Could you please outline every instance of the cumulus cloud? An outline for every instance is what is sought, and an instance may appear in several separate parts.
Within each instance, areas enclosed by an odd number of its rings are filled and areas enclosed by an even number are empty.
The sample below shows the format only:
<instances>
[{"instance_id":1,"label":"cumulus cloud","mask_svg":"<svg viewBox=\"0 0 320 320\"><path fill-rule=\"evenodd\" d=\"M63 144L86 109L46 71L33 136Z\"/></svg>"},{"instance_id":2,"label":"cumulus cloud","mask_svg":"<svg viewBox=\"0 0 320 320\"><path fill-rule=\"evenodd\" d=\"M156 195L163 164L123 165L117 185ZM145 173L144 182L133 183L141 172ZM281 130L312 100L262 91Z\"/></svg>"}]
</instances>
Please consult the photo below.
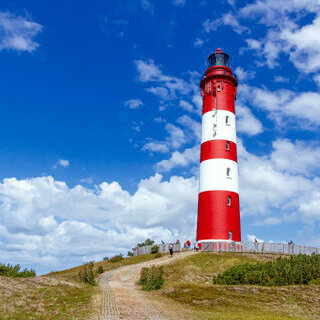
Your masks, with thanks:
<instances>
[{"instance_id":1,"label":"cumulus cloud","mask_svg":"<svg viewBox=\"0 0 320 320\"><path fill-rule=\"evenodd\" d=\"M156 65L154 61L151 59L146 61L142 60L136 60L135 63L138 73L138 80L141 82L149 83L148 82L161 84L155 87L147 88L146 90L165 100L171 99L175 99L178 94L187 95L193 91L199 90L195 84L195 77L200 76L196 73L190 73L190 81L186 81L180 78L164 74L159 66Z\"/></svg>"},{"instance_id":2,"label":"cumulus cloud","mask_svg":"<svg viewBox=\"0 0 320 320\"><path fill-rule=\"evenodd\" d=\"M167 159L161 161L156 164L156 169L160 172L167 172L177 167L187 167L191 165L189 164L195 164L199 163L200 155L200 150L199 146L193 146L195 147L185 149L183 152L176 151L172 153L171 158Z\"/></svg>"},{"instance_id":3,"label":"cumulus cloud","mask_svg":"<svg viewBox=\"0 0 320 320\"><path fill-rule=\"evenodd\" d=\"M297 126L301 127L308 130L312 130L316 126L320 125L320 106L318 102L320 98L320 94L317 92L310 92L312 91L298 93L294 91L283 89L273 91L263 88L258 88L244 84L239 86L239 96L241 96L241 101L247 102L260 109L267 111L269 114L270 119L274 120L280 125L287 124L293 122ZM296 120L300 120L298 124Z\"/></svg>"},{"instance_id":4,"label":"cumulus cloud","mask_svg":"<svg viewBox=\"0 0 320 320\"><path fill-rule=\"evenodd\" d=\"M168 138L167 136L164 141L150 141L145 144L144 145L142 149L145 150L153 152L160 152L164 153L169 151L171 149L177 149L186 143L186 137L183 130L172 124L168 123L164 126L166 130L169 134Z\"/></svg>"},{"instance_id":5,"label":"cumulus cloud","mask_svg":"<svg viewBox=\"0 0 320 320\"><path fill-rule=\"evenodd\" d=\"M136 109L142 106L143 106L143 102L139 99L130 99L132 100L125 101L124 105L130 108L131 109Z\"/></svg>"},{"instance_id":6,"label":"cumulus cloud","mask_svg":"<svg viewBox=\"0 0 320 320\"><path fill-rule=\"evenodd\" d=\"M240 132L244 133L250 136L260 134L263 130L263 128L261 122L254 116L249 108L245 106L239 105L236 107L237 117L237 131Z\"/></svg>"},{"instance_id":7,"label":"cumulus cloud","mask_svg":"<svg viewBox=\"0 0 320 320\"><path fill-rule=\"evenodd\" d=\"M28 16L24 17L15 15L9 12L0 12L0 50L8 50L23 51L32 52L38 48L39 43L34 40L37 34L41 31L43 27L39 24L31 20Z\"/></svg>"},{"instance_id":8,"label":"cumulus cloud","mask_svg":"<svg viewBox=\"0 0 320 320\"><path fill-rule=\"evenodd\" d=\"M68 187L66 183L54 180L51 176L20 180L14 178L10 179L4 179L0 186L1 213L0 218L0 240L2 244L0 251L3 260L13 263L32 264L38 266L38 270L47 271L83 263L93 258L101 259L121 251L125 253L135 244L149 237L159 240L172 241L180 237L193 239L196 208L197 180L193 178L171 177L168 181L164 181L161 175L157 174L140 182L134 195L122 189L117 182L108 183L104 182L92 190L79 185L72 188Z\"/></svg>"}]
</instances>

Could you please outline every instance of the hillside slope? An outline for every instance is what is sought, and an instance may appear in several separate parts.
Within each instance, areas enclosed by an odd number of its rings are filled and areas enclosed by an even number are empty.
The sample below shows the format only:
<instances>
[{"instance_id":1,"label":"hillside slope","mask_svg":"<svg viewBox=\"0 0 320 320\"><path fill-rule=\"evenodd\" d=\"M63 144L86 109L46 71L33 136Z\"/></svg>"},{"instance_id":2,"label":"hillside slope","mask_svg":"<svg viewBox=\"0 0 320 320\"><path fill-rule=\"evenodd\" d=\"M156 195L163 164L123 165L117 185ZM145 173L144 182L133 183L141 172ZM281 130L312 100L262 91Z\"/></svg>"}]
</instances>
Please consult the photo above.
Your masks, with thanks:
<instances>
[{"instance_id":1,"label":"hillside slope","mask_svg":"<svg viewBox=\"0 0 320 320\"><path fill-rule=\"evenodd\" d=\"M234 265L248 263L255 263L259 261L267 261L275 259L277 255L244 254L230 253L201 253L183 259L165 267L165 284L162 290L155 293L149 293L149 298L160 303L170 305L174 302L183 307L185 315L178 319L208 319L231 320L253 320L316 319L320 319L320 285L275 287L243 286L220 286L211 284L213 275L223 271Z\"/></svg>"}]
</instances>

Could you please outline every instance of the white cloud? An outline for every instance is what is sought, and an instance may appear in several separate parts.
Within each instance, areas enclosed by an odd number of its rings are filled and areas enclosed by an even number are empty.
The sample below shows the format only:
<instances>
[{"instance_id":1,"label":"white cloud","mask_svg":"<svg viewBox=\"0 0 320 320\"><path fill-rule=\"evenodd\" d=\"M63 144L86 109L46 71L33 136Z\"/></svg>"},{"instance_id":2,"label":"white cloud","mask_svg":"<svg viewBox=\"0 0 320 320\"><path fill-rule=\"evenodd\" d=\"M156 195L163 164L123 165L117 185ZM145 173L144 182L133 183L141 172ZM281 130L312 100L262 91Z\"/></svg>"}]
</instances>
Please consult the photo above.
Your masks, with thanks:
<instances>
[{"instance_id":1,"label":"white cloud","mask_svg":"<svg viewBox=\"0 0 320 320\"><path fill-rule=\"evenodd\" d=\"M255 74L257 74L253 71L248 71L250 70L245 71L242 67L238 66L235 71L235 73L240 81L244 81L255 78Z\"/></svg>"},{"instance_id":2,"label":"white cloud","mask_svg":"<svg viewBox=\"0 0 320 320\"><path fill-rule=\"evenodd\" d=\"M171 149L177 149L186 143L186 138L184 133L183 130L172 124L168 123L164 126L166 130L169 134L168 138L167 136L164 141L152 141L148 142L144 145L142 149L145 150L153 152L158 152L165 153L169 151Z\"/></svg>"},{"instance_id":3,"label":"white cloud","mask_svg":"<svg viewBox=\"0 0 320 320\"><path fill-rule=\"evenodd\" d=\"M264 130L263 129L261 122L254 116L249 108L245 106L239 105L236 107L237 119L237 130L238 132L242 132L248 135L255 135L260 133Z\"/></svg>"},{"instance_id":4,"label":"white cloud","mask_svg":"<svg viewBox=\"0 0 320 320\"><path fill-rule=\"evenodd\" d=\"M282 76L275 76L274 79L275 82L282 83L287 83L291 80L290 79Z\"/></svg>"},{"instance_id":5,"label":"white cloud","mask_svg":"<svg viewBox=\"0 0 320 320\"><path fill-rule=\"evenodd\" d=\"M181 107L183 109L189 112L193 112L194 111L194 107L188 102L184 100L180 100L179 104Z\"/></svg>"},{"instance_id":6,"label":"white cloud","mask_svg":"<svg viewBox=\"0 0 320 320\"><path fill-rule=\"evenodd\" d=\"M196 47L200 47L204 44L204 40L203 40L199 38L197 38L194 42L194 46Z\"/></svg>"},{"instance_id":7,"label":"white cloud","mask_svg":"<svg viewBox=\"0 0 320 320\"><path fill-rule=\"evenodd\" d=\"M149 82L160 83L161 85L156 87L146 88L147 91L154 94L164 100L173 99L177 98L177 94L188 95L190 92L198 90L197 86L195 84L195 76L198 77L198 74L190 73L190 81L188 82L180 78L164 74L159 67L155 64L153 60L144 61L142 60L136 60L135 63L138 73L138 80L141 82Z\"/></svg>"},{"instance_id":8,"label":"white cloud","mask_svg":"<svg viewBox=\"0 0 320 320\"><path fill-rule=\"evenodd\" d=\"M142 101L139 99L130 99L132 100L125 101L124 105L130 108L131 109L136 109L144 105Z\"/></svg>"},{"instance_id":9,"label":"white cloud","mask_svg":"<svg viewBox=\"0 0 320 320\"><path fill-rule=\"evenodd\" d=\"M208 33L212 31L216 31L219 26L230 26L236 33L240 34L244 32L248 32L250 28L240 25L239 21L234 15L230 13L226 13L219 18L215 20L209 21L211 20L206 20L203 24L204 31Z\"/></svg>"},{"instance_id":10,"label":"white cloud","mask_svg":"<svg viewBox=\"0 0 320 320\"><path fill-rule=\"evenodd\" d=\"M66 159L59 159L53 167L53 168L57 168L59 166L64 167L68 167L70 165L70 161Z\"/></svg>"},{"instance_id":11,"label":"white cloud","mask_svg":"<svg viewBox=\"0 0 320 320\"><path fill-rule=\"evenodd\" d=\"M195 147L185 149L183 152L176 151L172 153L171 157L167 160L166 159L161 161L156 164L156 169L160 172L167 172L177 167L187 167L191 164L194 164L199 163L200 159L200 150L199 146L193 146Z\"/></svg>"},{"instance_id":12,"label":"white cloud","mask_svg":"<svg viewBox=\"0 0 320 320\"><path fill-rule=\"evenodd\" d=\"M34 39L39 32L44 28L39 24L33 21L28 17L17 16L9 12L0 12L0 50L11 50L32 52L32 51L36 50L39 45Z\"/></svg>"},{"instance_id":13,"label":"white cloud","mask_svg":"<svg viewBox=\"0 0 320 320\"><path fill-rule=\"evenodd\" d=\"M255 240L258 242L264 242L264 241L263 239L259 239L259 238L252 234L248 234L247 237L248 240L252 242L255 242Z\"/></svg>"},{"instance_id":14,"label":"white cloud","mask_svg":"<svg viewBox=\"0 0 320 320\"><path fill-rule=\"evenodd\" d=\"M241 101L245 101L258 108L269 112L269 118L274 120L277 124L282 126L292 122L301 128L309 130L314 130L315 126L320 125L320 103L319 105L320 94L316 92L296 92L289 90L282 89L273 91L266 89L254 87L246 85L239 85L239 97L241 97Z\"/></svg>"},{"instance_id":15,"label":"white cloud","mask_svg":"<svg viewBox=\"0 0 320 320\"><path fill-rule=\"evenodd\" d=\"M51 177L43 177L21 180L13 178L4 180L0 185L1 214L0 219L0 239L2 243L0 251L2 261L14 263L31 264L39 270L47 272L53 270L83 263L93 256L99 259L103 257L112 255L120 251L124 253L134 245L148 237L159 240L172 241L178 238L183 239L194 237L194 226L196 211L197 180L193 178L172 177L167 181L163 181L161 175L157 174L149 179L141 180L135 193L131 195L116 182L108 183L104 182L94 189L89 189L79 185L70 188L63 182L56 181ZM119 244L114 246L115 241Z\"/></svg>"}]
</instances>

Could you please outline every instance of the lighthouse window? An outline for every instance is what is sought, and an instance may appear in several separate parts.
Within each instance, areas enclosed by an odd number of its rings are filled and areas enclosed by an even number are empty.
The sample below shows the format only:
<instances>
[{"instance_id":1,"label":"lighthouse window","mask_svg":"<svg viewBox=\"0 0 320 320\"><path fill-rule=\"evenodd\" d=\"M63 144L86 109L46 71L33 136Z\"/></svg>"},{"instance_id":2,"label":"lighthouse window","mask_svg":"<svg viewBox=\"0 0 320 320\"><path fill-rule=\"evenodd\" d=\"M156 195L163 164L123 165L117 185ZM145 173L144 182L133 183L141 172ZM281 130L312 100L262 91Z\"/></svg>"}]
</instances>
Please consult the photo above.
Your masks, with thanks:
<instances>
[{"instance_id":1,"label":"lighthouse window","mask_svg":"<svg viewBox=\"0 0 320 320\"><path fill-rule=\"evenodd\" d=\"M227 201L227 205L230 206L231 206L231 196L228 196Z\"/></svg>"},{"instance_id":2,"label":"lighthouse window","mask_svg":"<svg viewBox=\"0 0 320 320\"><path fill-rule=\"evenodd\" d=\"M228 239L231 240L232 240L232 231L229 231L228 234Z\"/></svg>"},{"instance_id":3,"label":"lighthouse window","mask_svg":"<svg viewBox=\"0 0 320 320\"><path fill-rule=\"evenodd\" d=\"M230 177L230 174L231 170L232 169L228 168L227 167L226 172L227 177Z\"/></svg>"},{"instance_id":4,"label":"lighthouse window","mask_svg":"<svg viewBox=\"0 0 320 320\"><path fill-rule=\"evenodd\" d=\"M226 150L229 150L230 148L230 142L228 140L226 143Z\"/></svg>"},{"instance_id":5,"label":"lighthouse window","mask_svg":"<svg viewBox=\"0 0 320 320\"><path fill-rule=\"evenodd\" d=\"M225 121L226 125L230 125L229 122L229 118L231 117L227 116L226 115Z\"/></svg>"},{"instance_id":6,"label":"lighthouse window","mask_svg":"<svg viewBox=\"0 0 320 320\"><path fill-rule=\"evenodd\" d=\"M221 89L220 85L218 85L217 90L218 91L220 91L220 87Z\"/></svg>"}]
</instances>

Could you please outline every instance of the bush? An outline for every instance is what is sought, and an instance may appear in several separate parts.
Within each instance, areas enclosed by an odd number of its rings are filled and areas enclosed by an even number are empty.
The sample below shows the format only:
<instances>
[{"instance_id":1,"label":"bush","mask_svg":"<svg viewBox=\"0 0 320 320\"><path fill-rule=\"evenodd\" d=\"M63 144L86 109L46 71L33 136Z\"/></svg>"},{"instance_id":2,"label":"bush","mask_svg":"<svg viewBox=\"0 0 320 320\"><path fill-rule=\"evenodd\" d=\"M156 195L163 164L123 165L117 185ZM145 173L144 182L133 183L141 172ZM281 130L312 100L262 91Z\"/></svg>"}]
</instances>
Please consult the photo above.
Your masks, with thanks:
<instances>
[{"instance_id":1,"label":"bush","mask_svg":"<svg viewBox=\"0 0 320 320\"><path fill-rule=\"evenodd\" d=\"M15 265L6 264L8 265L2 264L0 262L0 276L15 277L19 277L23 278L30 277L34 277L36 276L36 272L32 269L29 270L26 268L22 270L21 271L21 267L19 264Z\"/></svg>"},{"instance_id":2,"label":"bush","mask_svg":"<svg viewBox=\"0 0 320 320\"><path fill-rule=\"evenodd\" d=\"M162 257L161 252L160 254L159 252L155 254L154 258L156 259L157 258L161 258Z\"/></svg>"},{"instance_id":3,"label":"bush","mask_svg":"<svg viewBox=\"0 0 320 320\"><path fill-rule=\"evenodd\" d=\"M163 277L164 271L162 266L158 267L157 267L153 265L149 268L142 268L139 281L138 283L141 285L143 290L157 290L161 288L164 282L164 278Z\"/></svg>"},{"instance_id":4,"label":"bush","mask_svg":"<svg viewBox=\"0 0 320 320\"><path fill-rule=\"evenodd\" d=\"M137 244L137 247L141 247L145 246L152 245L154 244L154 240L152 240L148 238L148 240L147 238L144 242L140 243Z\"/></svg>"},{"instance_id":5,"label":"bush","mask_svg":"<svg viewBox=\"0 0 320 320\"><path fill-rule=\"evenodd\" d=\"M104 269L102 265L100 265L97 270L97 274L102 274L104 271Z\"/></svg>"},{"instance_id":6,"label":"bush","mask_svg":"<svg viewBox=\"0 0 320 320\"><path fill-rule=\"evenodd\" d=\"M117 255L109 259L109 261L113 263L122 261L124 259L122 254L118 254L120 255Z\"/></svg>"},{"instance_id":7,"label":"bush","mask_svg":"<svg viewBox=\"0 0 320 320\"><path fill-rule=\"evenodd\" d=\"M303 255L293 256L289 258L279 258L272 262L252 264L246 264L232 267L221 274L218 275L213 278L213 284L232 285L238 285L247 284L251 285L274 286L309 284L314 283L320 276L320 255L314 254L310 256Z\"/></svg>"},{"instance_id":8,"label":"bush","mask_svg":"<svg viewBox=\"0 0 320 320\"><path fill-rule=\"evenodd\" d=\"M159 246L155 245L151 247L151 252L152 254L156 254L158 252L159 248Z\"/></svg>"},{"instance_id":9,"label":"bush","mask_svg":"<svg viewBox=\"0 0 320 320\"><path fill-rule=\"evenodd\" d=\"M134 256L133 252L129 251L128 252L127 256L129 257Z\"/></svg>"},{"instance_id":10,"label":"bush","mask_svg":"<svg viewBox=\"0 0 320 320\"><path fill-rule=\"evenodd\" d=\"M79 272L79 277L80 281L84 282L85 283L89 284L93 286L96 286L97 284L94 278L93 269L93 263L89 263L89 264L84 265L82 269Z\"/></svg>"},{"instance_id":11,"label":"bush","mask_svg":"<svg viewBox=\"0 0 320 320\"><path fill-rule=\"evenodd\" d=\"M104 257L103 260L104 261L108 261L110 259L108 257Z\"/></svg>"}]
</instances>

